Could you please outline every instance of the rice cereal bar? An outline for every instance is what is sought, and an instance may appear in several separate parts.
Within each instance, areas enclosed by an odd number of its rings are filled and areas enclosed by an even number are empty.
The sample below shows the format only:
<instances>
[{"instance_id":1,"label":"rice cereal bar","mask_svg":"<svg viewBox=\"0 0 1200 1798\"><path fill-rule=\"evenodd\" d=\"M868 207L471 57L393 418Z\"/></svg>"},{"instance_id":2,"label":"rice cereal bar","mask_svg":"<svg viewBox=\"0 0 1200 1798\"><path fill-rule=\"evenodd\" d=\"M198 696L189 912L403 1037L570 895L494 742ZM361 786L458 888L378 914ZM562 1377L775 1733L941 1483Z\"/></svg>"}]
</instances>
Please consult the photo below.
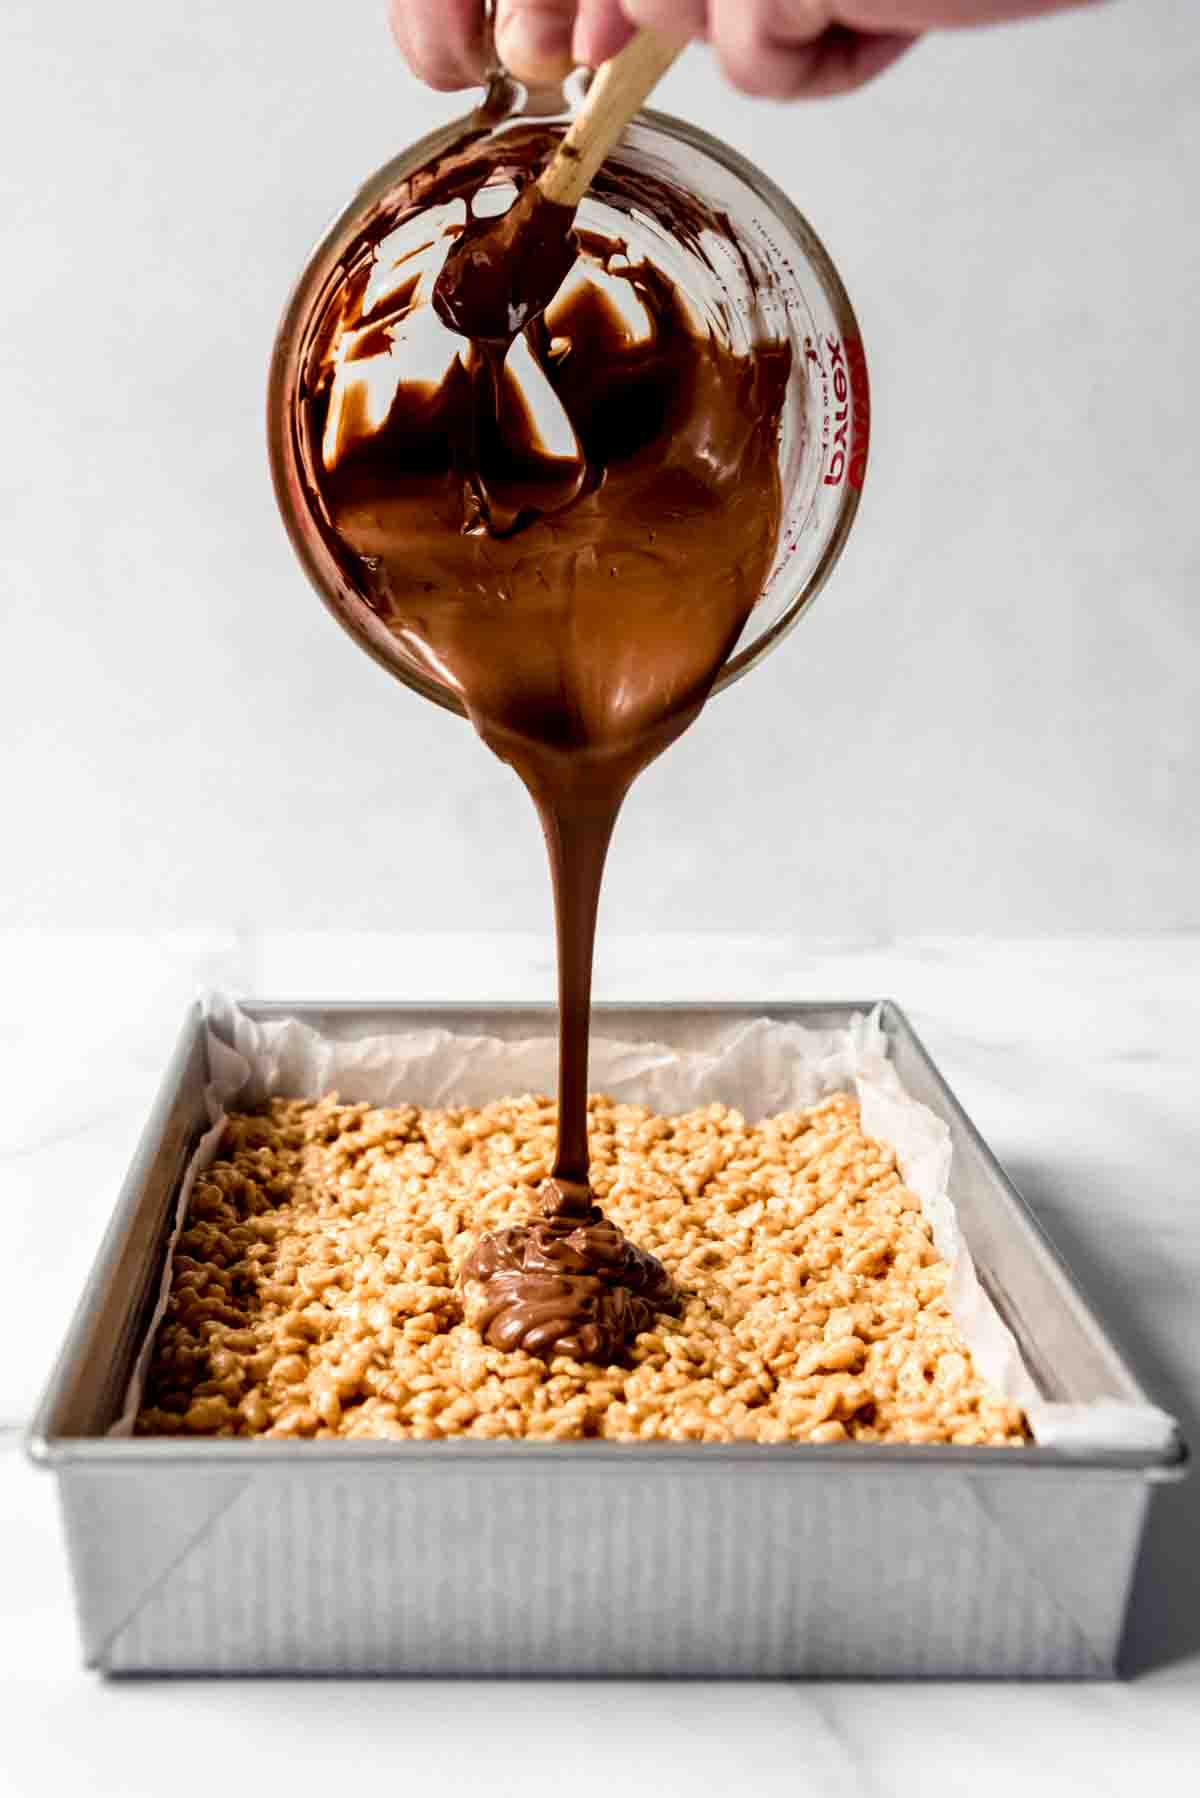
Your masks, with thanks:
<instances>
[{"instance_id":1,"label":"rice cereal bar","mask_svg":"<svg viewBox=\"0 0 1200 1798\"><path fill-rule=\"evenodd\" d=\"M670 1118L599 1096L590 1101L591 1178L597 1201L628 1236L662 1261L683 1293L682 1311L635 1338L624 1364L600 1365L491 1349L463 1319L457 1274L478 1232L526 1220L553 1157L557 1109L548 1097L526 1096L471 1109L430 1110L274 1099L261 1112L230 1117L218 1161L198 1180L174 1261L169 1304L156 1338L137 1433L232 1436L430 1439L441 1437L841 1443L845 1441L1017 1445L1029 1440L1022 1413L982 1384L943 1298L947 1275L916 1197L903 1186L892 1150L863 1134L855 1099L840 1093L812 1108L751 1124L720 1103Z\"/></svg>"}]
</instances>

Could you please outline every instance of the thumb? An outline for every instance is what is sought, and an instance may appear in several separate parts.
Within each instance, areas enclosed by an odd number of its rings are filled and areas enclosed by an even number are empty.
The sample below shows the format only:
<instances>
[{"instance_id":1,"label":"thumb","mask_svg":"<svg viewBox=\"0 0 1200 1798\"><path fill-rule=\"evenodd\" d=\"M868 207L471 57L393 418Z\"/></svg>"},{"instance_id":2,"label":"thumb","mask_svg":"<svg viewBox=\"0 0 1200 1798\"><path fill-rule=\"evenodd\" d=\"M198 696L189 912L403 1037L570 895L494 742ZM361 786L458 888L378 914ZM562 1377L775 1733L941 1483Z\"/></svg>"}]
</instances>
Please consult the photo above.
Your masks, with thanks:
<instances>
[{"instance_id":1,"label":"thumb","mask_svg":"<svg viewBox=\"0 0 1200 1798\"><path fill-rule=\"evenodd\" d=\"M495 47L500 60L517 80L529 84L557 81L568 73L573 65L571 42L576 10L576 0L497 0L494 30Z\"/></svg>"}]
</instances>

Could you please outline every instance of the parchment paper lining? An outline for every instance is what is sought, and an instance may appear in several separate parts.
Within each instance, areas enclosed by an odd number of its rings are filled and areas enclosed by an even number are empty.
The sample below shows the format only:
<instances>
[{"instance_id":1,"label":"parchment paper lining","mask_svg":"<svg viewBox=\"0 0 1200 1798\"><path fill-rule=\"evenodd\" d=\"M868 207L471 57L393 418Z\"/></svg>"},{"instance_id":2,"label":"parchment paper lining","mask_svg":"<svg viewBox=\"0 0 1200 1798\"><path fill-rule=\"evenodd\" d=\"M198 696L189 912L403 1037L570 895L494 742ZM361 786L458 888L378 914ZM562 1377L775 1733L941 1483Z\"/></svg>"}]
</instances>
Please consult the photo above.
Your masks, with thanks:
<instances>
[{"instance_id":1,"label":"parchment paper lining","mask_svg":"<svg viewBox=\"0 0 1200 1798\"><path fill-rule=\"evenodd\" d=\"M735 1023L705 1049L679 1050L652 1043L630 1044L594 1037L590 1049L590 1088L670 1114L718 1101L737 1107L752 1122L774 1113L812 1105L835 1090L854 1091L860 1101L864 1131L894 1147L904 1181L922 1202L939 1255L951 1266L947 1300L979 1371L992 1387L1023 1408L1038 1444L1078 1450L1127 1449L1149 1452L1169 1449L1176 1433L1173 1420L1155 1407L1103 1400L1081 1405L1050 1402L1039 1393L1012 1335L983 1289L958 1223L950 1192L951 1142L947 1125L907 1092L887 1056L886 1037L875 1014L855 1017L845 1029L817 1031L764 1019ZM155 1334L169 1295L174 1252L196 1178L217 1157L227 1110L278 1095L317 1098L334 1089L346 1100L428 1106L481 1104L508 1094L556 1090L557 1044L550 1037L513 1042L430 1029L343 1041L327 1038L295 1019L254 1022L229 998L213 994L205 999L210 1073L207 1101L211 1127L199 1142L182 1184L162 1288L113 1435L132 1434Z\"/></svg>"}]
</instances>

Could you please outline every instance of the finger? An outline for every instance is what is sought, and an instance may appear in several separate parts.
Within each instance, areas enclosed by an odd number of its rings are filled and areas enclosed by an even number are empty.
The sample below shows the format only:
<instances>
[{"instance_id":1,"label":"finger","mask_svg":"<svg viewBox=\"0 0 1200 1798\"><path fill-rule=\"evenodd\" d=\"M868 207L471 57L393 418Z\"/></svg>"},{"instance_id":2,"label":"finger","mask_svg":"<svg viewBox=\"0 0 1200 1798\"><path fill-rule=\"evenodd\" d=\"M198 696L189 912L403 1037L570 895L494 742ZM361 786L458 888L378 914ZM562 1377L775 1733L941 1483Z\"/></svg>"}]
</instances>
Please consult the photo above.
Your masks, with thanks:
<instances>
[{"instance_id":1,"label":"finger","mask_svg":"<svg viewBox=\"0 0 1200 1798\"><path fill-rule=\"evenodd\" d=\"M633 24L658 30L662 35L682 38L707 36L709 29L709 0L621 0L622 9Z\"/></svg>"},{"instance_id":2,"label":"finger","mask_svg":"<svg viewBox=\"0 0 1200 1798\"><path fill-rule=\"evenodd\" d=\"M832 9L844 24L863 31L897 32L978 26L1029 18L1074 5L1096 4L1098 0L840 0Z\"/></svg>"},{"instance_id":3,"label":"finger","mask_svg":"<svg viewBox=\"0 0 1200 1798\"><path fill-rule=\"evenodd\" d=\"M830 21L831 12L844 16L847 8L840 0L712 0L712 36L725 73L743 91L768 98L825 97L861 86L896 61L915 39L916 33L893 31L880 33L856 31Z\"/></svg>"},{"instance_id":4,"label":"finger","mask_svg":"<svg viewBox=\"0 0 1200 1798\"><path fill-rule=\"evenodd\" d=\"M723 71L733 84L750 95L788 99L803 91L803 83L812 63L810 47L828 25L828 14L817 0L803 0L788 9L788 40L768 35L768 6L761 0L711 0L710 13L711 36Z\"/></svg>"},{"instance_id":5,"label":"finger","mask_svg":"<svg viewBox=\"0 0 1200 1798\"><path fill-rule=\"evenodd\" d=\"M859 33L840 27L831 27L813 44L800 51L801 65L796 72L799 84L793 91L795 95L810 98L827 97L851 91L864 85L888 68L917 41L918 33Z\"/></svg>"},{"instance_id":6,"label":"finger","mask_svg":"<svg viewBox=\"0 0 1200 1798\"><path fill-rule=\"evenodd\" d=\"M495 46L501 61L517 80L530 85L561 80L573 67L572 38L576 12L576 0L497 0L495 26Z\"/></svg>"},{"instance_id":7,"label":"finger","mask_svg":"<svg viewBox=\"0 0 1200 1798\"><path fill-rule=\"evenodd\" d=\"M573 55L576 62L595 68L618 52L629 40L635 29L619 0L580 0L573 40Z\"/></svg>"},{"instance_id":8,"label":"finger","mask_svg":"<svg viewBox=\"0 0 1200 1798\"><path fill-rule=\"evenodd\" d=\"M482 7L479 0L390 0L389 10L392 30L402 54L419 78L434 89L448 91L479 83L486 73Z\"/></svg>"}]
</instances>

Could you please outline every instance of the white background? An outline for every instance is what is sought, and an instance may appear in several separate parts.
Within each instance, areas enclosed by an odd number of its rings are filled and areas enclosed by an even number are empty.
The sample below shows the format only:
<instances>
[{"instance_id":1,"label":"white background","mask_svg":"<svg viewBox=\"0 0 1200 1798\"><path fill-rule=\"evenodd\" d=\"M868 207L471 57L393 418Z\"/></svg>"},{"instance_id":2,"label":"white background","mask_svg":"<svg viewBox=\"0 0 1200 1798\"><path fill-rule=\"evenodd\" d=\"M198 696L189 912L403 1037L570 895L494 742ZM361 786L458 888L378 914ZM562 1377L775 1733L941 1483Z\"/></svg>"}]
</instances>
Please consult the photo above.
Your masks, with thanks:
<instances>
[{"instance_id":1,"label":"white background","mask_svg":"<svg viewBox=\"0 0 1200 1798\"><path fill-rule=\"evenodd\" d=\"M294 997L548 998L552 984L546 884L530 806L462 725L395 688L328 620L290 559L268 485L261 425L267 356L285 292L325 221L369 170L456 109L408 79L387 40L380 0L0 0L0 726L8 867L0 891L0 1201L6 1274L0 1317L0 1797L227 1792L322 1794L367 1766L399 1790L621 1792L1087 1798L1191 1778L1200 1752L1200 1537L1194 1483L1160 1500L1133 1597L1128 1663L1143 1676L1123 1688L670 1687L101 1684L78 1671L65 1562L47 1480L24 1466L19 1436L92 1258L186 1005L200 982ZM777 656L722 700L636 790L616 843L597 978L607 998L897 997L1153 1393L1200 1444L1200 1214L1195 1190L1200 936L1160 935L1200 924L1200 451L1200 7L1195 0L1127 0L1047 23L928 43L861 97L784 110L732 96L697 51L672 75L663 103L729 138L790 190L827 242L859 309L872 368L874 444L864 508L833 586Z\"/></svg>"},{"instance_id":2,"label":"white background","mask_svg":"<svg viewBox=\"0 0 1200 1798\"><path fill-rule=\"evenodd\" d=\"M785 186L824 237L859 310L874 383L874 443L863 511L836 579L798 633L639 784L619 833L603 913L609 929L869 933L1175 929L1200 921L1200 470L1195 406L1200 385L1200 21L1195 0L1127 0L1027 26L938 38L860 96L782 108L731 94L698 49L668 79L661 103L727 137ZM6 620L0 708L15 866L0 921L17 925L542 930L550 909L535 824L524 794L463 725L395 687L328 619L292 560L269 493L262 404L270 341L287 291L318 232L368 171L466 102L421 91L393 51L378 0L6 0L0 8L0 595Z\"/></svg>"}]
</instances>

